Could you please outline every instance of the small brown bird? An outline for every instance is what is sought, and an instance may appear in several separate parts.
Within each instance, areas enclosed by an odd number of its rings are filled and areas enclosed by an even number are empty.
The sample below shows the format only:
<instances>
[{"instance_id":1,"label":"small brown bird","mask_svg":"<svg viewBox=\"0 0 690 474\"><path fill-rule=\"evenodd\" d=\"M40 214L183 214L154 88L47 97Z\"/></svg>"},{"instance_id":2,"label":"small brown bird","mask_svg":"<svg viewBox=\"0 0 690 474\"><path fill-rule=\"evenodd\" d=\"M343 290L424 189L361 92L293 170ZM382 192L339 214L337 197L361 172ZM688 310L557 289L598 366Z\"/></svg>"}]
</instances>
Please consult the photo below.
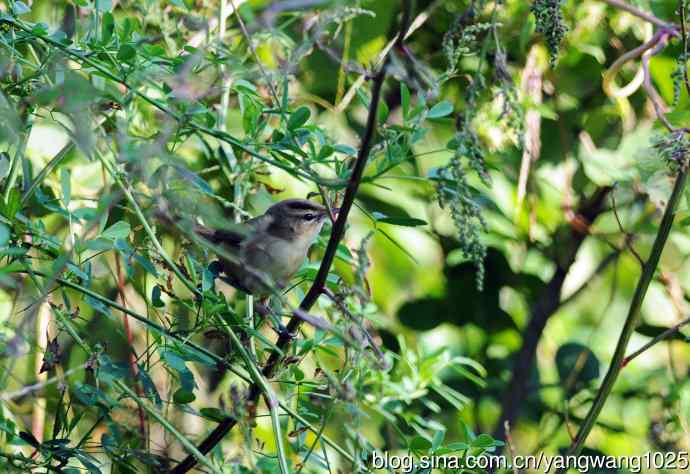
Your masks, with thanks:
<instances>
[{"instance_id":1,"label":"small brown bird","mask_svg":"<svg viewBox=\"0 0 690 474\"><path fill-rule=\"evenodd\" d=\"M220 255L219 268L225 275L222 279L244 292L260 296L271 294L271 284L274 289L281 289L286 285L292 275L298 271L307 256L308 251L320 232L329 213L326 207L312 201L303 199L287 199L272 205L265 213L240 225L247 232L220 229L216 230L197 225L194 231L202 238L218 246L234 258L231 260Z\"/></svg>"}]
</instances>

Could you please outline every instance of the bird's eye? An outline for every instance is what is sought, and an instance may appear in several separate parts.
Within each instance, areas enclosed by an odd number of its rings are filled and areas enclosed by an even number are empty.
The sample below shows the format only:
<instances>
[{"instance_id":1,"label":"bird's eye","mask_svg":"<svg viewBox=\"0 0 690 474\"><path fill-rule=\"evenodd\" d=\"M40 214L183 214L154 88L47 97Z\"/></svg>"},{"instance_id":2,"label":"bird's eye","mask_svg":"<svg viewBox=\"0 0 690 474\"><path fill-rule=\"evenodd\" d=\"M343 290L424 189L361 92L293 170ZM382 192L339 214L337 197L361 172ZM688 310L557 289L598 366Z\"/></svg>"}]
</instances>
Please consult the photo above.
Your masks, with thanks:
<instances>
[{"instance_id":1,"label":"bird's eye","mask_svg":"<svg viewBox=\"0 0 690 474\"><path fill-rule=\"evenodd\" d=\"M315 217L315 215L310 213L308 213L303 216L305 220L310 221L314 219Z\"/></svg>"}]
</instances>

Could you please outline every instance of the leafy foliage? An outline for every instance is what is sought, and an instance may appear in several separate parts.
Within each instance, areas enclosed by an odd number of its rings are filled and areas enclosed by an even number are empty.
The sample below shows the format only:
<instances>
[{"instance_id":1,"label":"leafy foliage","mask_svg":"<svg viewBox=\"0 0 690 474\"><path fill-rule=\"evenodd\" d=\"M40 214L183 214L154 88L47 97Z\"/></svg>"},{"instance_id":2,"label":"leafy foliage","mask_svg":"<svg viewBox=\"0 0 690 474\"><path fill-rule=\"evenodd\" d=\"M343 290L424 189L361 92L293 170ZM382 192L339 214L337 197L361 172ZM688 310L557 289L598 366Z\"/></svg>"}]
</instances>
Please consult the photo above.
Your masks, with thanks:
<instances>
[{"instance_id":1,"label":"leafy foliage","mask_svg":"<svg viewBox=\"0 0 690 474\"><path fill-rule=\"evenodd\" d=\"M652 279L627 353L651 341L642 363L632 359L609 396L585 455L683 449L690 394L683 320L688 290L687 195L668 206L674 183L688 171L687 38L682 38L685 2L654 2L649 13L621 12L596 0L417 2L403 40L394 36L411 2L100 1L10 2L0 5L0 388L0 471L170 472L187 456L207 472L367 472L376 453L465 457L502 451L503 418L511 430L511 452L558 453L570 447L572 430L584 425L609 360L665 210L676 219ZM357 187L356 199L318 299L308 312L295 312L319 273L333 226L326 225L305 262L286 287L263 301L225 285L215 261L228 250L198 238L196 224L233 231L277 200L301 196L339 208L346 189ZM600 85L609 65L642 43L652 13L670 24L661 46L647 50L649 75L644 86L610 98ZM208 447L203 441L226 422L235 428ZM559 67L546 72L528 61L548 56ZM632 79L640 55L620 70L620 81ZM351 177L360 154L367 160L361 183ZM385 63L385 76L379 101L373 85ZM519 401L519 414L505 418L511 398ZM508 389L516 372L525 395ZM295 317L301 321L293 336L284 329ZM367 131L374 132L370 150L361 147ZM649 83L660 96L650 107ZM539 95L527 85L536 76Z\"/></svg>"}]
</instances>

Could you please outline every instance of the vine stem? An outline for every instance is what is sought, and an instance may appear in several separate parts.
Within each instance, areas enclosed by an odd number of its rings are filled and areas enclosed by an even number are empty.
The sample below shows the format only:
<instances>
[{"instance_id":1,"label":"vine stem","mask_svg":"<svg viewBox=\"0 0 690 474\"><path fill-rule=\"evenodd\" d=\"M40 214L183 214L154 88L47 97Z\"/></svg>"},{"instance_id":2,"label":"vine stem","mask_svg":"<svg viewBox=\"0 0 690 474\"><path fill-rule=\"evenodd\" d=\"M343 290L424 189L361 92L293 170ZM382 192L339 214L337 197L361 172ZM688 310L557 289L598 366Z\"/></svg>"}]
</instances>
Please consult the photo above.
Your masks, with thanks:
<instances>
[{"instance_id":1,"label":"vine stem","mask_svg":"<svg viewBox=\"0 0 690 474\"><path fill-rule=\"evenodd\" d=\"M611 392L620 372L624 366L625 355L630 338L640 319L641 307L650 283L653 278L663 250L673 225L675 211L682 197L688 174L688 169L683 169L676 177L672 193L666 208L650 254L644 266L636 287L634 295L629 308L628 314L607 373L597 393L590 409L582 423L574 440L568 451L568 455L579 455L583 446Z\"/></svg>"}]
</instances>

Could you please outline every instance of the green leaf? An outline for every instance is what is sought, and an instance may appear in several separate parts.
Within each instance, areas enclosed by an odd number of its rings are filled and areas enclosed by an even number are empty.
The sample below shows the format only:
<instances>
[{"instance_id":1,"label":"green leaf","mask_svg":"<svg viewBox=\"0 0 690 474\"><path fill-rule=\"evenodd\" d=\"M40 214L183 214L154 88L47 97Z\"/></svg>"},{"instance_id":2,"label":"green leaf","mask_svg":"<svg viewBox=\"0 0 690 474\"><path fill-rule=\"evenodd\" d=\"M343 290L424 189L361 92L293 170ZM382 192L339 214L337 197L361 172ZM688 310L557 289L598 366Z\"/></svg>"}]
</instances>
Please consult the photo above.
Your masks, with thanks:
<instances>
[{"instance_id":1,"label":"green leaf","mask_svg":"<svg viewBox=\"0 0 690 474\"><path fill-rule=\"evenodd\" d=\"M435 119L444 117L449 115L453 112L453 108L452 104L448 101L444 101L440 102L434 106L429 110L427 114L427 118L431 119Z\"/></svg>"},{"instance_id":2,"label":"green leaf","mask_svg":"<svg viewBox=\"0 0 690 474\"><path fill-rule=\"evenodd\" d=\"M173 395L173 399L174 403L179 404L187 404L193 402L196 398L193 392L191 391L180 388Z\"/></svg>"},{"instance_id":3,"label":"green leaf","mask_svg":"<svg viewBox=\"0 0 690 474\"><path fill-rule=\"evenodd\" d=\"M62 167L60 176L61 178L62 196L63 204L67 207L71 200L71 177L69 169Z\"/></svg>"},{"instance_id":4,"label":"green leaf","mask_svg":"<svg viewBox=\"0 0 690 474\"><path fill-rule=\"evenodd\" d=\"M468 448L470 447L467 443L461 442L455 442L447 445L446 448L450 451L448 452L453 452L470 449Z\"/></svg>"},{"instance_id":5,"label":"green leaf","mask_svg":"<svg viewBox=\"0 0 690 474\"><path fill-rule=\"evenodd\" d=\"M157 406L161 406L162 400L153 381L148 373L142 365L138 364L138 376L142 384L144 391L149 398L152 398Z\"/></svg>"},{"instance_id":6,"label":"green leaf","mask_svg":"<svg viewBox=\"0 0 690 474\"><path fill-rule=\"evenodd\" d=\"M201 408L200 413L203 417L216 422L220 422L229 417L230 415L222 410L214 407Z\"/></svg>"},{"instance_id":7,"label":"green leaf","mask_svg":"<svg viewBox=\"0 0 690 474\"><path fill-rule=\"evenodd\" d=\"M237 92L241 92L246 93L253 95L258 95L256 88L253 84L243 79L239 79L233 83L233 87Z\"/></svg>"},{"instance_id":8,"label":"green leaf","mask_svg":"<svg viewBox=\"0 0 690 474\"><path fill-rule=\"evenodd\" d=\"M173 352L168 350L161 351L161 356L170 369L174 370L178 374L181 384L181 391L191 393L196 386L192 372L190 371L185 362L180 356ZM187 399L188 395L180 394L181 399Z\"/></svg>"},{"instance_id":9,"label":"green leaf","mask_svg":"<svg viewBox=\"0 0 690 474\"><path fill-rule=\"evenodd\" d=\"M435 434L432 441L432 449L436 449L440 447L443 442L446 433L442 430L438 430Z\"/></svg>"},{"instance_id":10,"label":"green leaf","mask_svg":"<svg viewBox=\"0 0 690 474\"><path fill-rule=\"evenodd\" d=\"M432 447L432 443L427 439L421 436L416 436L409 442L409 449L413 451L420 452L426 452Z\"/></svg>"},{"instance_id":11,"label":"green leaf","mask_svg":"<svg viewBox=\"0 0 690 474\"><path fill-rule=\"evenodd\" d=\"M384 124L387 119L389 115L389 108L386 103L385 101L381 100L379 104L378 110L377 117L380 124Z\"/></svg>"},{"instance_id":12,"label":"green leaf","mask_svg":"<svg viewBox=\"0 0 690 474\"><path fill-rule=\"evenodd\" d=\"M491 448L503 445L503 442L496 440L491 436L487 434L481 434L472 441L472 446L475 447L487 449L487 448Z\"/></svg>"},{"instance_id":13,"label":"green leaf","mask_svg":"<svg viewBox=\"0 0 690 474\"><path fill-rule=\"evenodd\" d=\"M422 226L429 224L425 221L420 219L409 217L391 217L379 212L373 212L372 214L377 222L384 223L401 226L410 227Z\"/></svg>"},{"instance_id":14,"label":"green leaf","mask_svg":"<svg viewBox=\"0 0 690 474\"><path fill-rule=\"evenodd\" d=\"M128 44L123 44L120 48L117 54L117 59L121 61L130 63L135 58L137 53L136 49L132 46Z\"/></svg>"},{"instance_id":15,"label":"green leaf","mask_svg":"<svg viewBox=\"0 0 690 474\"><path fill-rule=\"evenodd\" d=\"M309 108L305 106L301 106L290 115L288 122L288 129L293 131L304 125L308 120L311 114Z\"/></svg>"},{"instance_id":16,"label":"green leaf","mask_svg":"<svg viewBox=\"0 0 690 474\"><path fill-rule=\"evenodd\" d=\"M114 241L118 239L126 239L130 233L131 228L128 222L124 221L119 221L114 224L101 233L100 237L110 240Z\"/></svg>"},{"instance_id":17,"label":"green leaf","mask_svg":"<svg viewBox=\"0 0 690 474\"><path fill-rule=\"evenodd\" d=\"M6 204L0 198L0 214L1 214L11 221L14 221L16 214L20 210L21 206L21 198L19 190L16 187L10 190L8 199Z\"/></svg>"},{"instance_id":18,"label":"green leaf","mask_svg":"<svg viewBox=\"0 0 690 474\"><path fill-rule=\"evenodd\" d=\"M105 44L109 43L112 38L114 31L115 25L113 16L111 12L107 12L102 15L101 36L101 43Z\"/></svg>"},{"instance_id":19,"label":"green leaf","mask_svg":"<svg viewBox=\"0 0 690 474\"><path fill-rule=\"evenodd\" d=\"M152 290L152 294L151 299L153 306L159 308L164 307L165 305L161 298L162 292L161 288L159 285L155 285Z\"/></svg>"},{"instance_id":20,"label":"green leaf","mask_svg":"<svg viewBox=\"0 0 690 474\"><path fill-rule=\"evenodd\" d=\"M321 148L317 157L318 160L322 160L326 158L327 158L333 154L335 150L333 146L326 144Z\"/></svg>"},{"instance_id":21,"label":"green leaf","mask_svg":"<svg viewBox=\"0 0 690 474\"><path fill-rule=\"evenodd\" d=\"M585 175L596 184L600 186L611 185L615 182L623 182L635 180L637 176L642 175L642 185L646 186L648 180L644 177L653 175L656 169L648 169L649 165L656 166L662 166L661 160L654 159L650 160L644 159L649 153L649 144L651 136L650 128L640 127L633 132L624 135L617 149L613 150L605 148L590 149L586 147L580 147L580 159Z\"/></svg>"}]
</instances>

